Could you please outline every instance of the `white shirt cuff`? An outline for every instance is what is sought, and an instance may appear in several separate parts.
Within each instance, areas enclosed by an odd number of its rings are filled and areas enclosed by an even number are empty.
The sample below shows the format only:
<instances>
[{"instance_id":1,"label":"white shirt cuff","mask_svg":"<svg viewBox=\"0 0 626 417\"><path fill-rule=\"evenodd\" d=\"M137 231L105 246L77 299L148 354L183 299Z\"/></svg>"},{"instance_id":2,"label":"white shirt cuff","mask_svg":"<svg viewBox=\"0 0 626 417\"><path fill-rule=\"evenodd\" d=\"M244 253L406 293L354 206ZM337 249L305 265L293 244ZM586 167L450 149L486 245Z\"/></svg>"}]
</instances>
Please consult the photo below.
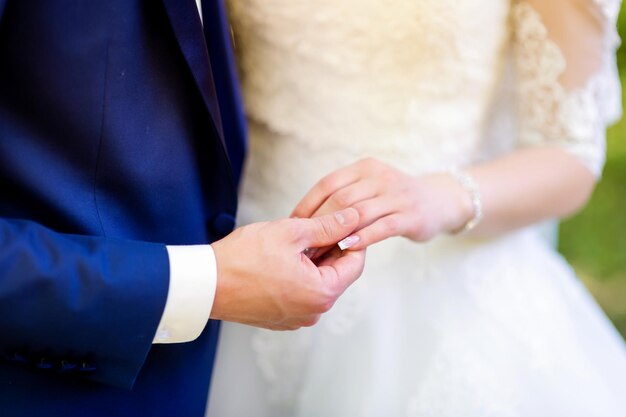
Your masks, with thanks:
<instances>
[{"instance_id":1,"label":"white shirt cuff","mask_svg":"<svg viewBox=\"0 0 626 417\"><path fill-rule=\"evenodd\" d=\"M168 295L164 311L153 343L180 343L192 341L199 337L208 322L216 291L217 277L217 270L214 252L210 245L195 245L191 246L167 246L170 266L170 278Z\"/></svg>"}]
</instances>

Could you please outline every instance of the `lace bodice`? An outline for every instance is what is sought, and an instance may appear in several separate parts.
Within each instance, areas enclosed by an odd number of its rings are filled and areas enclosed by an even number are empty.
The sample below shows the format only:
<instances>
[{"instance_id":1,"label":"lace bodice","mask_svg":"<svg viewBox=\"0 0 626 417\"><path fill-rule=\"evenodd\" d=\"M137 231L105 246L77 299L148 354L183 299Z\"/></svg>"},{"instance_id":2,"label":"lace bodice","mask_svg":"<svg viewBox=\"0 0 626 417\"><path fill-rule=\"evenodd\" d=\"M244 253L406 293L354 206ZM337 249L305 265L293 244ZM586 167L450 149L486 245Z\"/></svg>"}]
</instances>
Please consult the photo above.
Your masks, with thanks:
<instances>
[{"instance_id":1,"label":"lace bodice","mask_svg":"<svg viewBox=\"0 0 626 417\"><path fill-rule=\"evenodd\" d=\"M471 163L483 158L490 114L511 50L513 57L517 98L508 103L515 111L516 129L497 132L505 151L517 146L557 145L572 151L596 174L600 174L604 152L604 129L619 113L619 86L613 58L617 40L614 27L619 2L614 0L550 0L551 6L536 8L539 1L480 0L469 2L450 0L401 0L392 3L352 0L307 2L288 0L231 0L230 4L248 114L252 121L263 125L271 132L298 142L298 148L314 150L329 147L346 150L351 156L363 154L379 156L415 173ZM579 35L554 17L570 9L579 9L581 4L588 8L589 29L582 28ZM589 35L602 38L597 50L585 55L563 54ZM578 82L564 87L561 83L570 72ZM593 66L592 72L579 71L579 66Z\"/></svg>"},{"instance_id":2,"label":"lace bodice","mask_svg":"<svg viewBox=\"0 0 626 417\"><path fill-rule=\"evenodd\" d=\"M391 7L385 2L342 1L328 0L315 3L289 0L261 1L236 1L231 3L248 115L252 120L264 124L273 132L290 136L306 149L339 148L351 154L374 154L391 160L409 170L419 172L425 169L435 169L443 163L466 163L472 158L492 92L498 78L500 58L507 36L508 4L498 1L487 15L481 12L489 2L461 2L445 0L398 1Z\"/></svg>"}]
</instances>

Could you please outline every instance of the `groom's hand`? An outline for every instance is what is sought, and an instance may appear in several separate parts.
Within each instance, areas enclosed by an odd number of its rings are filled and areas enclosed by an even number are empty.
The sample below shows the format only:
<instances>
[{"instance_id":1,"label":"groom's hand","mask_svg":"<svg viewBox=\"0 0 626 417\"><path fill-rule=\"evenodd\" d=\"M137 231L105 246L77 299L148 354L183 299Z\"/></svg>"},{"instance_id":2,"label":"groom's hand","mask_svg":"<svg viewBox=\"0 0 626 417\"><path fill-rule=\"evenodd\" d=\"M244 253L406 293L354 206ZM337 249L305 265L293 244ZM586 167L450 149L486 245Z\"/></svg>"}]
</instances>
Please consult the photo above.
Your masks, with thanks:
<instances>
[{"instance_id":1,"label":"groom's hand","mask_svg":"<svg viewBox=\"0 0 626 417\"><path fill-rule=\"evenodd\" d=\"M321 314L329 310L345 289L359 277L363 270L365 255L364 251L333 251L316 265L302 252L306 249L333 245L353 232L360 222L357 210L350 208L336 213L312 219L285 219L272 222L250 224L238 229L228 236L212 245L216 255L218 274L217 289L211 318L242 323L265 328L284 330L314 325L318 320Z\"/></svg>"}]
</instances>

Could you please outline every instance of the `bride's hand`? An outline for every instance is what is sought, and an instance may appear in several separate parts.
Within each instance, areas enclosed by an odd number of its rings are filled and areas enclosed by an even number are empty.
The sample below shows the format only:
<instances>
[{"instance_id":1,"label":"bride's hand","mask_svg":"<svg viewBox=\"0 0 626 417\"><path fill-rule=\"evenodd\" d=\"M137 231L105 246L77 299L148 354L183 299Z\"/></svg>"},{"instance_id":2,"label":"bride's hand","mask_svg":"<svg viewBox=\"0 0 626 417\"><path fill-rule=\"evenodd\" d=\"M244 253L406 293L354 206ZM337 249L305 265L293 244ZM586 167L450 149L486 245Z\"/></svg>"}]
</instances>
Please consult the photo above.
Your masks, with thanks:
<instances>
[{"instance_id":1,"label":"bride's hand","mask_svg":"<svg viewBox=\"0 0 626 417\"><path fill-rule=\"evenodd\" d=\"M416 177L407 174L373 158L368 158L334 172L322 179L307 193L294 210L292 215L296 217L315 217L353 206L360 213L360 224L355 233L343 242L353 249L360 249L393 236L403 236L416 241L427 241L441 233L451 232L462 228L473 215L471 198L466 190L450 174L432 174Z\"/></svg>"}]
</instances>

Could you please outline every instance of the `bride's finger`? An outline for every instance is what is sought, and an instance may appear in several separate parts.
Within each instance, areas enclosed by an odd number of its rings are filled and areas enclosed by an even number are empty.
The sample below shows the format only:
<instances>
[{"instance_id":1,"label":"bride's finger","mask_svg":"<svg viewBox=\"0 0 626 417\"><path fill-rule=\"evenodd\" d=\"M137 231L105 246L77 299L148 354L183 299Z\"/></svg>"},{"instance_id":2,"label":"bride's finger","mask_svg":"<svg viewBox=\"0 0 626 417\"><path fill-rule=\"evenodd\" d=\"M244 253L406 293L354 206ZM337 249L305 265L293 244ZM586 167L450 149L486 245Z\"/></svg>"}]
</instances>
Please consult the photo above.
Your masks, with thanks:
<instances>
[{"instance_id":1,"label":"bride's finger","mask_svg":"<svg viewBox=\"0 0 626 417\"><path fill-rule=\"evenodd\" d=\"M402 200L398 197L393 197L385 195L381 195L358 203L353 206L359 213L359 223L355 230L355 234L361 230L369 226L376 221L397 212ZM314 261L319 260L331 250L337 247L335 244L327 247L307 249L305 255ZM318 217L318 212L315 212L314 217Z\"/></svg>"},{"instance_id":2,"label":"bride's finger","mask_svg":"<svg viewBox=\"0 0 626 417\"><path fill-rule=\"evenodd\" d=\"M294 209L291 215L293 217L300 217L304 218L311 217L329 197L339 190L354 183L360 179L362 170L358 162L335 171L323 178L315 184L301 200Z\"/></svg>"},{"instance_id":3,"label":"bride's finger","mask_svg":"<svg viewBox=\"0 0 626 417\"><path fill-rule=\"evenodd\" d=\"M382 190L380 182L375 178L366 178L357 181L339 190L327 198L314 213L312 217L323 215L351 207L366 200L369 200L381 194Z\"/></svg>"},{"instance_id":4,"label":"bride's finger","mask_svg":"<svg viewBox=\"0 0 626 417\"><path fill-rule=\"evenodd\" d=\"M383 218L399 212L400 212L401 197L390 195L381 195L370 199L362 201L354 205L353 208L356 209L359 214L359 224L356 230L357 232L371 225L375 222Z\"/></svg>"},{"instance_id":5,"label":"bride's finger","mask_svg":"<svg viewBox=\"0 0 626 417\"><path fill-rule=\"evenodd\" d=\"M378 219L368 226L339 243L345 242L350 243L349 250L361 250L373 244L394 236L401 236L407 228L406 222L407 222L406 216L397 213L392 214Z\"/></svg>"}]
</instances>

